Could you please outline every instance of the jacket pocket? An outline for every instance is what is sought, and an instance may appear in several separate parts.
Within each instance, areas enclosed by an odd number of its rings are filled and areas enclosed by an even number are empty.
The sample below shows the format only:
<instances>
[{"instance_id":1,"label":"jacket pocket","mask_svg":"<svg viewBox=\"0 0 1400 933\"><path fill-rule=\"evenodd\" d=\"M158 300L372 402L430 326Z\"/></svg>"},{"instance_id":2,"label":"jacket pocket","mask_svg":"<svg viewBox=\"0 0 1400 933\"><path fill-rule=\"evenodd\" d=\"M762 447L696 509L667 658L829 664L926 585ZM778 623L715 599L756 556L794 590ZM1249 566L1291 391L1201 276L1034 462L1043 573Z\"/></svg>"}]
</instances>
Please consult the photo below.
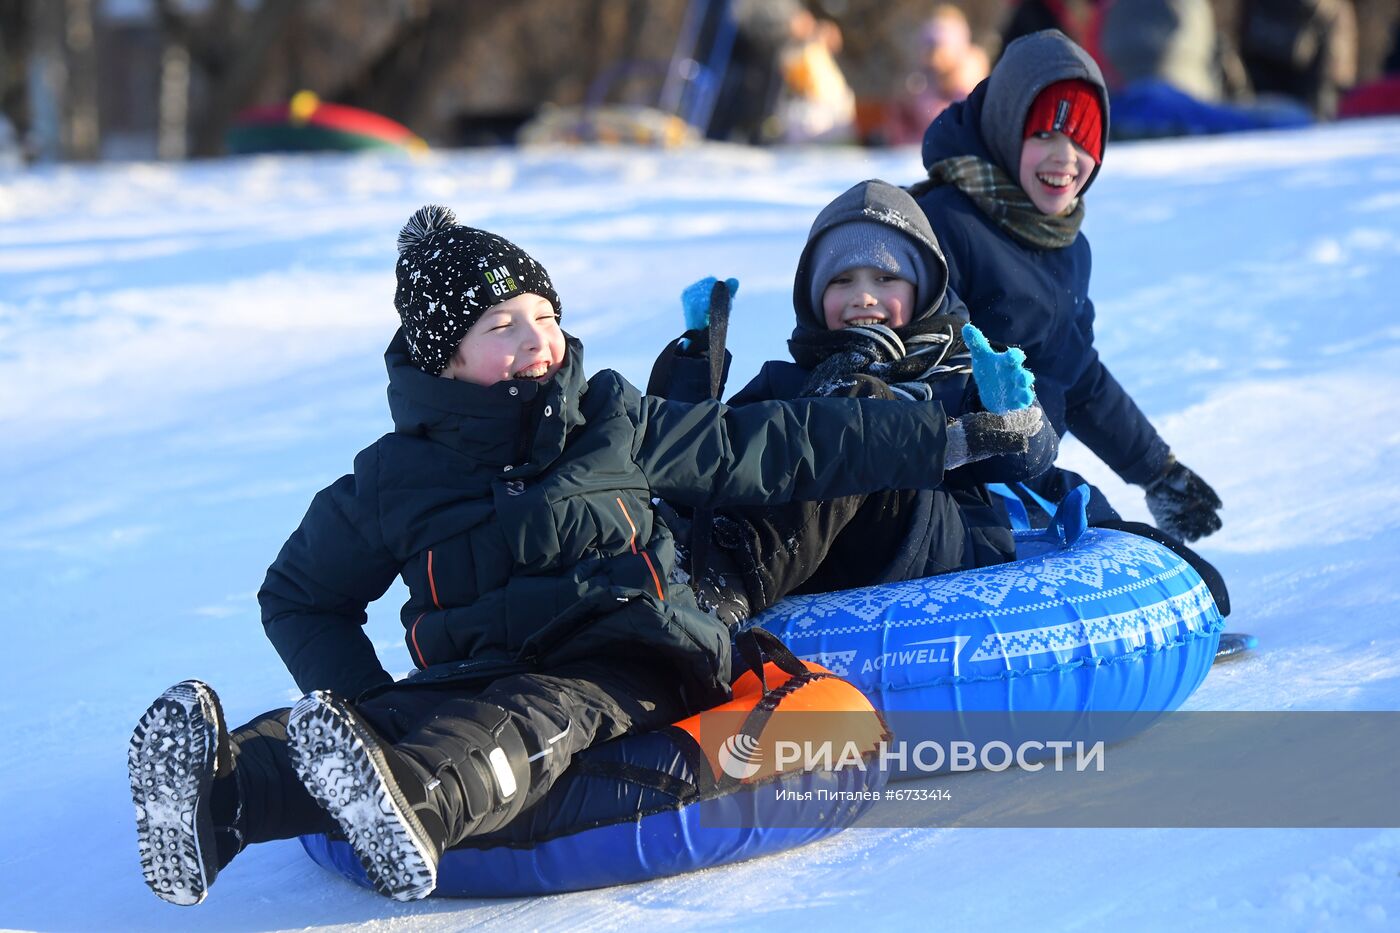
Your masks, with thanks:
<instances>
[{"instance_id":1,"label":"jacket pocket","mask_svg":"<svg viewBox=\"0 0 1400 933\"><path fill-rule=\"evenodd\" d=\"M605 623L605 618L644 596L626 588L598 587L549 620L522 640L517 656L522 660L536 662L547 657L563 642L577 636L584 630L592 626Z\"/></svg>"}]
</instances>

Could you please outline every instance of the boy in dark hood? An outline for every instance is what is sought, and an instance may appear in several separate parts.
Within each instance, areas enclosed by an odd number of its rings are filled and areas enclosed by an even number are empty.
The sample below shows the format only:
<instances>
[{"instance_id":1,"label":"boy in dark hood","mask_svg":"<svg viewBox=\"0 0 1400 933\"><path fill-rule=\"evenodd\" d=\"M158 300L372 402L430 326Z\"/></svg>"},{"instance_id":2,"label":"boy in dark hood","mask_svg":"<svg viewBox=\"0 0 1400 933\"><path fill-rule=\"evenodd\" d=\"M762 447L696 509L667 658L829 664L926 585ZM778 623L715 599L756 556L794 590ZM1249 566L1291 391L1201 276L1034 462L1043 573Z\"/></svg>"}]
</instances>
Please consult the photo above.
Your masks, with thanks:
<instances>
[{"instance_id":1,"label":"boy in dark hood","mask_svg":"<svg viewBox=\"0 0 1400 933\"><path fill-rule=\"evenodd\" d=\"M1089 244L1079 229L1084 215L1083 196L1097 176L1108 139L1108 99L1102 74L1090 56L1057 30L1044 30L1010 42L989 77L963 102L952 105L929 126L922 147L929 178L910 189L941 238L952 288L966 301L972 321L992 340L1022 348L1037 379L1038 396L1057 432L1069 430L1127 482L1145 487L1148 506L1159 528L1188 541L1218 531L1220 500L1206 482L1176 459L1139 408L1099 358L1093 343L1094 307L1087 294L1091 264ZM1043 502L1053 503L1084 479L1057 467L1018 488L1032 517L1044 522ZM1091 522L1117 520L1118 514L1095 488L1090 507Z\"/></svg>"},{"instance_id":2,"label":"boy in dark hood","mask_svg":"<svg viewBox=\"0 0 1400 933\"><path fill-rule=\"evenodd\" d=\"M882 181L869 179L841 194L818 214L797 265L793 294L795 326L788 346L793 359L766 361L756 377L729 400L731 405L826 395L868 395L938 400L948 414L972 424L1011 417L986 411L972 376L972 356L964 340L965 308L947 286L947 269L929 223L907 192ZM958 429L950 431L946 450L930 450L908 440L890 452L915 461L943 456L947 471L941 489L925 491L902 490L764 508L729 508L696 524L691 577L705 602L715 605L728 622L763 609L790 593L816 592L902 580L1013 560L1014 544L1005 512L992 501L980 484L1030 478L1053 463L1058 441L1026 385L1018 430L1024 442L998 455L965 458ZM709 395L709 346L703 316L688 312L689 331L665 350L653 370L649 392L692 401Z\"/></svg>"},{"instance_id":3,"label":"boy in dark hood","mask_svg":"<svg viewBox=\"0 0 1400 933\"><path fill-rule=\"evenodd\" d=\"M293 708L272 711L229 733L215 691L196 680L167 689L142 716L129 744L129 765L143 873L154 893L173 904L197 905L221 870L249 843L329 831L345 835L378 891L404 901L431 893L441 852L464 839L501 829L543 796L577 753L595 742L658 727L729 699L731 636L723 623L699 609L690 588L672 583L676 550L669 528L653 513L653 496L698 509L863 494L886 488L931 489L941 482L949 423L940 404L820 398L731 409L715 401L691 405L644 397L613 371L584 378L581 344L559 328L561 302L544 268L518 247L494 234L460 225L446 208L426 207L400 232L395 305L403 324L386 351L393 430L356 456L354 471L320 492L269 570L259 596L265 630L304 696ZM398 576L409 589L401 617L416 672L398 683L384 670L364 629L367 608ZM968 460L998 452L1016 441L960 423ZM915 459L886 456L900 442L935 453Z\"/></svg>"}]
</instances>

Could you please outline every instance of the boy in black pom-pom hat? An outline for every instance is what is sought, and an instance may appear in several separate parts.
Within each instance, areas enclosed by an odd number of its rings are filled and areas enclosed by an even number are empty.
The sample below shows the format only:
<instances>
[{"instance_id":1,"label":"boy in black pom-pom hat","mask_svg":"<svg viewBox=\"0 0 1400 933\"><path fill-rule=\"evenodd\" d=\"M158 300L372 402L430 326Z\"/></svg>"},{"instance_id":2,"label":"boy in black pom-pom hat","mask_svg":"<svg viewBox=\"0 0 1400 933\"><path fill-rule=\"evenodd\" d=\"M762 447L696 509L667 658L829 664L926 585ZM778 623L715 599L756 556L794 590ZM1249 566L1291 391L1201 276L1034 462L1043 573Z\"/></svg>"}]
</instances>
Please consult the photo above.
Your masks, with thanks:
<instances>
[{"instance_id":1,"label":"boy in black pom-pom hat","mask_svg":"<svg viewBox=\"0 0 1400 933\"><path fill-rule=\"evenodd\" d=\"M445 208L429 205L417 211L400 233L395 304L403 324L403 332L413 364L434 375L445 370L469 329L486 309L528 291L550 303L556 320L561 310L561 303L545 269L520 248L493 233L457 225L452 213Z\"/></svg>"},{"instance_id":2,"label":"boy in black pom-pom hat","mask_svg":"<svg viewBox=\"0 0 1400 933\"><path fill-rule=\"evenodd\" d=\"M318 832L343 833L379 891L405 901L431 892L441 852L466 838L500 829L544 795L575 754L595 742L662 726L730 697L730 634L722 622L700 610L689 587L671 581L676 556L671 531L652 513L654 496L700 508L843 496L887 488L933 488L942 478L941 462L886 456L891 448L943 451L947 420L940 404L827 398L729 408L717 402L687 405L644 396L613 371L584 378L581 344L559 328L560 301L545 269L510 241L458 224L448 210L429 206L416 213L400 234L395 303L403 324L386 351L393 430L356 456L354 471L320 492L270 569L259 595L265 629L305 697L292 708L267 713L229 734L213 690L192 680L166 690L142 719L131 741L129 760L143 867L152 890L173 903L198 904L217 874L248 843ZM398 683L384 670L364 629L367 607L398 577L409 587L402 613L406 643L418 671Z\"/></svg>"}]
</instances>

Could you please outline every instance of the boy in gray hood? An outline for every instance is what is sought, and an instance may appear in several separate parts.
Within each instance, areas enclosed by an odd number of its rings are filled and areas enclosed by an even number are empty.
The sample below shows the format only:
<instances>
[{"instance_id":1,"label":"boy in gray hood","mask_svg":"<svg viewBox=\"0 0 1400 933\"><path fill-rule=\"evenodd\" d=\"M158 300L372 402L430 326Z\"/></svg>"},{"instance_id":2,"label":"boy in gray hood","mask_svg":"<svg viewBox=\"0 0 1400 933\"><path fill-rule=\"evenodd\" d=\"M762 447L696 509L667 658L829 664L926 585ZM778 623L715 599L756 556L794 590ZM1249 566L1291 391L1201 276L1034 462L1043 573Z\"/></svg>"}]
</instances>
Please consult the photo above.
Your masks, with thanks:
<instances>
[{"instance_id":1,"label":"boy in gray hood","mask_svg":"<svg viewBox=\"0 0 1400 933\"><path fill-rule=\"evenodd\" d=\"M947 268L930 225L908 193L883 181L869 179L841 194L818 214L797 265L793 294L795 326L788 344L793 359L766 361L756 378L729 400L732 405L827 395L930 399L940 402L949 418L1016 435L1016 444L966 457L960 430L950 432L945 452L909 447L891 454L934 462L942 453L947 469L939 490L903 490L762 508L724 509L692 534L692 582L726 621L759 612L790 593L817 592L895 581L1004 562L1015 557L1006 511L988 497L981 484L1029 479L1053 463L1058 441L1029 391L1029 375L1005 354L990 354L1009 367L1008 377L1026 380L1021 412L988 412L973 377L972 354L963 338L967 310L947 286ZM648 392L690 402L711 392L708 335L703 309L687 303L688 332L664 351L653 370ZM697 283L696 295L708 295L710 279Z\"/></svg>"}]
</instances>

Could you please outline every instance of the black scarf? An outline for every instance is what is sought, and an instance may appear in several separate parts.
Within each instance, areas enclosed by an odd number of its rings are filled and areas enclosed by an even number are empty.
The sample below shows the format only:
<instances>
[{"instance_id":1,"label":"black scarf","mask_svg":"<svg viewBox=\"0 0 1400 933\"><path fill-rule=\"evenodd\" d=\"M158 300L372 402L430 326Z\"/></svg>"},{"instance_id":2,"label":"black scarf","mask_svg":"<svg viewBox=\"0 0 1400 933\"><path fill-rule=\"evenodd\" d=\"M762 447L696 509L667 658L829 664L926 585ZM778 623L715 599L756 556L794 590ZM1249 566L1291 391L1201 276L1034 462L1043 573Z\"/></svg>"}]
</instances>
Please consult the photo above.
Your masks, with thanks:
<instances>
[{"instance_id":1,"label":"black scarf","mask_svg":"<svg viewBox=\"0 0 1400 933\"><path fill-rule=\"evenodd\" d=\"M969 355L961 335L964 319L955 315L934 315L895 330L882 325L860 325L834 330L798 330L787 344L794 361L812 372L802 392L802 396L823 396L833 394L851 383L851 377L861 372L882 380L899 396L925 400L933 397L932 383L958 373L971 373Z\"/></svg>"}]
</instances>

